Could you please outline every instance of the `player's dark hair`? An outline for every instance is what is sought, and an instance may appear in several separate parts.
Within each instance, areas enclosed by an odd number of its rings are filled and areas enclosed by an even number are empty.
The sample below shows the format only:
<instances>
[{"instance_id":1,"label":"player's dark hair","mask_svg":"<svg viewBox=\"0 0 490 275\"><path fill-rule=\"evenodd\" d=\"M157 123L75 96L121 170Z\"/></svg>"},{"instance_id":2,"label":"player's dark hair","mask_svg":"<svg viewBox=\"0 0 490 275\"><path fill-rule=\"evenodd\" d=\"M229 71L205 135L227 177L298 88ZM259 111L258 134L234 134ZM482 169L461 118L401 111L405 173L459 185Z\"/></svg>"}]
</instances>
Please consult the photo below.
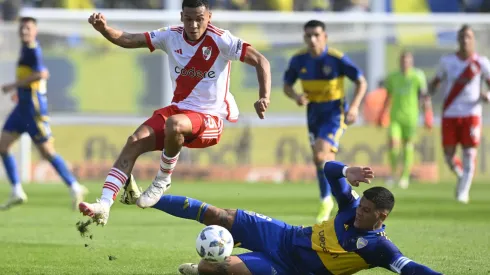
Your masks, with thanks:
<instances>
[{"instance_id":1,"label":"player's dark hair","mask_svg":"<svg viewBox=\"0 0 490 275\"><path fill-rule=\"evenodd\" d=\"M308 28L312 28L321 27L322 30L325 31L326 27L324 23L320 21L316 20L311 20L307 22L306 22L304 26L304 30L306 30Z\"/></svg>"},{"instance_id":2,"label":"player's dark hair","mask_svg":"<svg viewBox=\"0 0 490 275\"><path fill-rule=\"evenodd\" d=\"M467 24L463 24L465 25L462 25L458 31L458 33L462 33L468 30L472 30L471 26Z\"/></svg>"},{"instance_id":3,"label":"player's dark hair","mask_svg":"<svg viewBox=\"0 0 490 275\"><path fill-rule=\"evenodd\" d=\"M193 8L197 8L203 6L207 8L205 9L209 9L209 1L207 0L183 0L182 5L182 9L183 11L184 7Z\"/></svg>"},{"instance_id":4,"label":"player's dark hair","mask_svg":"<svg viewBox=\"0 0 490 275\"><path fill-rule=\"evenodd\" d=\"M385 210L389 212L391 212L394 206L395 201L394 196L391 191L383 187L373 187L369 189L368 189L363 192L364 197L368 200L374 203L377 210Z\"/></svg>"},{"instance_id":5,"label":"player's dark hair","mask_svg":"<svg viewBox=\"0 0 490 275\"><path fill-rule=\"evenodd\" d=\"M21 17L20 20L21 23L24 23L31 22L35 24L37 24L37 20L35 18L31 17Z\"/></svg>"}]
</instances>

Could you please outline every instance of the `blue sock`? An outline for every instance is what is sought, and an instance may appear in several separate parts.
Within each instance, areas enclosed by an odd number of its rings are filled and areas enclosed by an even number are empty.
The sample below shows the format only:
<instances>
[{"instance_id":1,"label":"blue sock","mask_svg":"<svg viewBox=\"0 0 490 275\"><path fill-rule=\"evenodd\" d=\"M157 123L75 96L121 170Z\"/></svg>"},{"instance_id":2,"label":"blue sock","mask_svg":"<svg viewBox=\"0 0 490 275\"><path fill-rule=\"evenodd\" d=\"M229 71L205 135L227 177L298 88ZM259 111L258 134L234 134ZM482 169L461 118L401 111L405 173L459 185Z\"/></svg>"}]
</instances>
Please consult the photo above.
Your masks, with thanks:
<instances>
[{"instance_id":1,"label":"blue sock","mask_svg":"<svg viewBox=\"0 0 490 275\"><path fill-rule=\"evenodd\" d=\"M320 195L322 200L331 195L331 187L324 173L323 168L321 169L317 169L317 176L320 189Z\"/></svg>"},{"instance_id":2,"label":"blue sock","mask_svg":"<svg viewBox=\"0 0 490 275\"><path fill-rule=\"evenodd\" d=\"M72 173L71 173L62 157L58 155L55 155L50 161L52 165L63 180L67 186L71 186L76 180Z\"/></svg>"},{"instance_id":3,"label":"blue sock","mask_svg":"<svg viewBox=\"0 0 490 275\"><path fill-rule=\"evenodd\" d=\"M15 159L13 155L9 153L5 154L1 154L6 173L12 186L14 186L18 184L20 184L19 176Z\"/></svg>"},{"instance_id":4,"label":"blue sock","mask_svg":"<svg viewBox=\"0 0 490 275\"><path fill-rule=\"evenodd\" d=\"M191 220L195 220L202 223L204 218L204 214L207 209L209 205L198 200L186 197L180 196L169 195L165 195L152 207L162 211L174 216L182 218Z\"/></svg>"}]
</instances>

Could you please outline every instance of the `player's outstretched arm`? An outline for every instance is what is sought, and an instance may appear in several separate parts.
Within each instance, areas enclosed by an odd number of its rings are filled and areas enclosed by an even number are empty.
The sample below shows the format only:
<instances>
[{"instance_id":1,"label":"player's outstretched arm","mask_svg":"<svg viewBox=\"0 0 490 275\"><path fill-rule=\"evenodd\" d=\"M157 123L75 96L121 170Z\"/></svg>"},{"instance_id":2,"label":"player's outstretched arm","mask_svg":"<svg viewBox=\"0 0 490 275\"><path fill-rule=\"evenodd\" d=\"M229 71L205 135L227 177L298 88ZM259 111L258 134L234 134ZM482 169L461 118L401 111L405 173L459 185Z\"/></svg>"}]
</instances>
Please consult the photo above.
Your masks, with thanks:
<instances>
[{"instance_id":1,"label":"player's outstretched arm","mask_svg":"<svg viewBox=\"0 0 490 275\"><path fill-rule=\"evenodd\" d=\"M259 86L259 99L254 105L256 111L259 117L259 118L263 119L270 102L271 82L271 73L270 64L268 60L259 52L255 49L249 45L245 54L243 61L244 62L252 66L256 69Z\"/></svg>"},{"instance_id":2,"label":"player's outstretched arm","mask_svg":"<svg viewBox=\"0 0 490 275\"><path fill-rule=\"evenodd\" d=\"M100 13L93 13L88 20L89 23L108 40L114 44L124 48L143 48L147 47L146 37L144 33L133 34L114 29L108 26L104 15Z\"/></svg>"},{"instance_id":3,"label":"player's outstretched arm","mask_svg":"<svg viewBox=\"0 0 490 275\"><path fill-rule=\"evenodd\" d=\"M342 209L354 206L359 197L356 193L352 191L351 185L355 186L359 186L360 182L370 183L370 180L375 177L373 171L368 167L348 167L343 163L336 161L327 161L324 166L324 173L331 187L333 196L334 196L339 206L339 210L342 211Z\"/></svg>"},{"instance_id":4,"label":"player's outstretched arm","mask_svg":"<svg viewBox=\"0 0 490 275\"><path fill-rule=\"evenodd\" d=\"M33 82L38 81L44 79L48 79L49 77L49 73L47 69L38 72L34 72L25 78L18 80L14 83L8 84L2 86L2 90L4 94L14 91L16 88L21 87L25 87L32 83Z\"/></svg>"},{"instance_id":5,"label":"player's outstretched arm","mask_svg":"<svg viewBox=\"0 0 490 275\"><path fill-rule=\"evenodd\" d=\"M347 114L346 121L347 124L351 124L355 122L357 119L360 105L366 93L367 89L367 82L364 76L360 75L355 82L356 87L355 90L355 94L353 99L350 105L349 110Z\"/></svg>"}]
</instances>

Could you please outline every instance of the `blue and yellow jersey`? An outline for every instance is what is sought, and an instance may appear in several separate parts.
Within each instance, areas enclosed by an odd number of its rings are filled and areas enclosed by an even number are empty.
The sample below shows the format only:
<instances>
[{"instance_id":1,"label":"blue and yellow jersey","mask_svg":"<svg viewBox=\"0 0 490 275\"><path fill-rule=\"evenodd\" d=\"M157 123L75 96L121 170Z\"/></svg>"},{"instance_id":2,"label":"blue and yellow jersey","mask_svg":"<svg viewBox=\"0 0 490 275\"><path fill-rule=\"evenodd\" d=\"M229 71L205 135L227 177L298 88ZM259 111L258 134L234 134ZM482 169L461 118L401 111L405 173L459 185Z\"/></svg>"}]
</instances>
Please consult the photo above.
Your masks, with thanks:
<instances>
[{"instance_id":1,"label":"blue and yellow jersey","mask_svg":"<svg viewBox=\"0 0 490 275\"><path fill-rule=\"evenodd\" d=\"M332 187L332 192L336 198L339 206L339 212L334 219L309 227L303 228L301 234L296 234L292 244L302 248L296 253L300 263L298 269L311 274L353 274L361 270L377 267L382 267L394 272L400 273L403 268L412 261L404 256L394 244L386 236L384 224L379 230L366 231L354 228L354 222L360 199L356 192L351 189L350 185L337 173L327 173L327 178ZM332 170L342 170L343 165L338 169L334 166ZM332 162L332 166L339 165Z\"/></svg>"},{"instance_id":2,"label":"blue and yellow jersey","mask_svg":"<svg viewBox=\"0 0 490 275\"><path fill-rule=\"evenodd\" d=\"M317 103L329 102L343 100L345 96L345 76L354 81L358 80L362 73L345 54L333 48L327 47L323 53L317 57L312 57L310 53L306 50L301 51L292 57L290 61L289 66L284 75L284 82L292 87L299 78L301 81L302 87L310 102Z\"/></svg>"},{"instance_id":3,"label":"blue and yellow jersey","mask_svg":"<svg viewBox=\"0 0 490 275\"><path fill-rule=\"evenodd\" d=\"M33 115L40 116L47 116L48 110L46 94L46 80L42 79L43 80L35 81L24 87L18 87L17 97L18 95L18 105L23 111L32 113ZM18 81L26 78L34 72L40 72L46 69L43 62L42 54L42 50L38 42L31 44L26 44L22 46L19 59L18 61L16 75Z\"/></svg>"}]
</instances>

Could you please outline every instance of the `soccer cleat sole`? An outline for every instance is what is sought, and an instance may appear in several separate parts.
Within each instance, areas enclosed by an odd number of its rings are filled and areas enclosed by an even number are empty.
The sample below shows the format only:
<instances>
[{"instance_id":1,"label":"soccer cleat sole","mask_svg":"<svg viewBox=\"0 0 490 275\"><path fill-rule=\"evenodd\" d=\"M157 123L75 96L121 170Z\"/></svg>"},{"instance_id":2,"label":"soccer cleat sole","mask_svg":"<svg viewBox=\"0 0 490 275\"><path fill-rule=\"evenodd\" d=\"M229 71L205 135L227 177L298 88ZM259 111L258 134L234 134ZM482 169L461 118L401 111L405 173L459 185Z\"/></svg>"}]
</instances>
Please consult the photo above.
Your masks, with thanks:
<instances>
[{"instance_id":1,"label":"soccer cleat sole","mask_svg":"<svg viewBox=\"0 0 490 275\"><path fill-rule=\"evenodd\" d=\"M86 203L83 202L78 205L78 207L80 212L85 216L94 217L95 214Z\"/></svg>"}]
</instances>

